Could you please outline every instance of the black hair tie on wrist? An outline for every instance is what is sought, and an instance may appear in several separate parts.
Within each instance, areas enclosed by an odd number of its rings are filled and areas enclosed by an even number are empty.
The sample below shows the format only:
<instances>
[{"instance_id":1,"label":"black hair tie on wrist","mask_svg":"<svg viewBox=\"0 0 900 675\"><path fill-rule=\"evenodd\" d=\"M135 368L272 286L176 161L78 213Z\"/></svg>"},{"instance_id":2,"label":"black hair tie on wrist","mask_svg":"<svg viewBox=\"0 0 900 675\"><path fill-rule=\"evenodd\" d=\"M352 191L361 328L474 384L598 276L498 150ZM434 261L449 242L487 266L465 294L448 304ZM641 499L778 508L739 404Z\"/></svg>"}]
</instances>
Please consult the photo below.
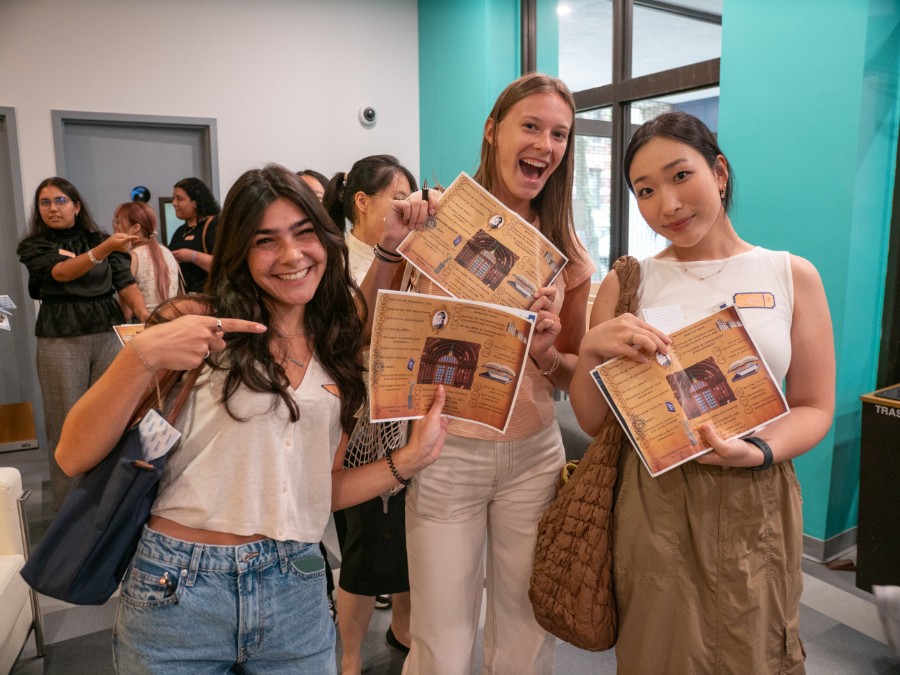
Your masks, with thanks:
<instances>
[{"instance_id":1,"label":"black hair tie on wrist","mask_svg":"<svg viewBox=\"0 0 900 675\"><path fill-rule=\"evenodd\" d=\"M411 479L404 479L400 474L396 468L394 464L392 459L391 452L386 452L385 455L389 468L395 479L403 486L407 486L411 483Z\"/></svg>"},{"instance_id":2,"label":"black hair tie on wrist","mask_svg":"<svg viewBox=\"0 0 900 675\"><path fill-rule=\"evenodd\" d=\"M765 441L758 437L752 436L741 439L754 445L762 451L764 458L763 463L755 467L750 467L750 470L757 471L761 471L769 469L773 463L773 452L770 446Z\"/></svg>"}]
</instances>

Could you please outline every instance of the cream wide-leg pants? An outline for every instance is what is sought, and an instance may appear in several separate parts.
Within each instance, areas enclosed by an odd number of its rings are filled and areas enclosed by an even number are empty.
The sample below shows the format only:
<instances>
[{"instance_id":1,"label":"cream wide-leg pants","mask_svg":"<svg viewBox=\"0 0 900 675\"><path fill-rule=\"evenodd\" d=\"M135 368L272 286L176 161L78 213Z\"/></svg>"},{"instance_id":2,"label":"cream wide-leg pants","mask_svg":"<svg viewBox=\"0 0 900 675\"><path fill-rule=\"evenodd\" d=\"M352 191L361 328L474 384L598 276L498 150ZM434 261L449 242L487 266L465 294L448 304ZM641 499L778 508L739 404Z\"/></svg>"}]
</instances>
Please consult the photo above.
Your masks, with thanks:
<instances>
[{"instance_id":1,"label":"cream wide-leg pants","mask_svg":"<svg viewBox=\"0 0 900 675\"><path fill-rule=\"evenodd\" d=\"M407 498L407 545L412 608L411 622L412 646L403 670L406 675L466 675L471 672L474 645L479 623L484 588L487 602L484 632L484 658L481 673L495 675L544 675L553 671L555 640L536 623L528 596L537 525L554 496L557 478L565 456L558 424L554 421L550 426L525 440L497 442L449 435L439 459L413 479Z\"/></svg>"}]
</instances>

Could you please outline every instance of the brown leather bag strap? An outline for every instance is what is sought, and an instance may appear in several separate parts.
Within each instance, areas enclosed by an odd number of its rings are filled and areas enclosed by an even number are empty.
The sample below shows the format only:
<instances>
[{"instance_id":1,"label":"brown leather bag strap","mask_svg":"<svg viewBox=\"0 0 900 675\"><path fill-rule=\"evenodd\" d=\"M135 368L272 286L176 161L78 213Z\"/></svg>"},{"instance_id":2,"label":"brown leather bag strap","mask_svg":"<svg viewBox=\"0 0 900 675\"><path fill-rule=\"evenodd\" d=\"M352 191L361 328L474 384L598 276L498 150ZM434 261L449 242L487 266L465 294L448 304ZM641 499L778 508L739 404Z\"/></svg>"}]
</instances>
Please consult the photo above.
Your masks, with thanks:
<instances>
[{"instance_id":1,"label":"brown leather bag strap","mask_svg":"<svg viewBox=\"0 0 900 675\"><path fill-rule=\"evenodd\" d=\"M210 252L207 247L206 240L208 228L211 222L214 218L214 216L208 216L205 220L204 225L201 236L201 243L204 254L209 254Z\"/></svg>"},{"instance_id":2,"label":"brown leather bag strap","mask_svg":"<svg viewBox=\"0 0 900 675\"><path fill-rule=\"evenodd\" d=\"M620 286L620 292L615 311L616 316L626 312L634 313L637 308L637 292L640 280L640 263L633 256L623 256L614 261L613 268L616 272Z\"/></svg>"},{"instance_id":3,"label":"brown leather bag strap","mask_svg":"<svg viewBox=\"0 0 900 675\"><path fill-rule=\"evenodd\" d=\"M169 412L164 418L171 424L175 422L189 392L203 367L202 365L188 372L178 370L166 371L159 380L159 388L158 393L155 387L145 395L136 408L132 418L132 426L140 421L151 409L162 406L162 402L167 396L177 382L181 379L182 383L181 388Z\"/></svg>"},{"instance_id":4,"label":"brown leather bag strap","mask_svg":"<svg viewBox=\"0 0 900 675\"><path fill-rule=\"evenodd\" d=\"M201 365L185 373L182 381L181 388L167 415L165 417L168 423L173 426L179 415L188 395L205 364Z\"/></svg>"}]
</instances>

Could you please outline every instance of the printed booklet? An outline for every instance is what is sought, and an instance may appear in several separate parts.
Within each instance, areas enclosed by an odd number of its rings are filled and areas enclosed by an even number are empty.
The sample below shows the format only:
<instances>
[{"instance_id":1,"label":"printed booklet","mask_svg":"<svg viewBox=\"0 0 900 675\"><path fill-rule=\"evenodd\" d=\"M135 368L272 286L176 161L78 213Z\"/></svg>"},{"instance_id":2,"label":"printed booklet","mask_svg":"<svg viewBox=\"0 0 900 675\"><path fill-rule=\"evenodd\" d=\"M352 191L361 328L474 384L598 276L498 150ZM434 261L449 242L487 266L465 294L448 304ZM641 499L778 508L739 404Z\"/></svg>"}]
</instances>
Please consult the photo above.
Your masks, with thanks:
<instances>
[{"instance_id":1,"label":"printed booklet","mask_svg":"<svg viewBox=\"0 0 900 675\"><path fill-rule=\"evenodd\" d=\"M790 411L779 384L774 379L758 348L744 325L739 308L729 306L670 334L672 341L667 356L658 352L644 365L623 357L612 359L596 367L592 372L594 379L650 474L654 477L712 450L704 441L699 427L709 422L725 440L748 435Z\"/></svg>"}]
</instances>

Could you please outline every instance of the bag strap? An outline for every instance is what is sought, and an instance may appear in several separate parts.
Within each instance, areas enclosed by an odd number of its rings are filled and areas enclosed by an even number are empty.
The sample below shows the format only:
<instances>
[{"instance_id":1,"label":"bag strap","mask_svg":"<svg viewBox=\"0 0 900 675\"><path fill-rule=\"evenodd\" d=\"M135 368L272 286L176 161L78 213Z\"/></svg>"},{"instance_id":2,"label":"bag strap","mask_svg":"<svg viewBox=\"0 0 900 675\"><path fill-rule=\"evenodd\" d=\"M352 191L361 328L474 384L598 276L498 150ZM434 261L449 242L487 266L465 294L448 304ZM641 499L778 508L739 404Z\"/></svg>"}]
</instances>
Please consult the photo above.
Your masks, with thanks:
<instances>
[{"instance_id":1,"label":"bag strap","mask_svg":"<svg viewBox=\"0 0 900 675\"><path fill-rule=\"evenodd\" d=\"M182 380L181 388L167 415L165 417L166 421L173 426L178 417L190 391L204 366L203 363L185 374Z\"/></svg>"},{"instance_id":2,"label":"bag strap","mask_svg":"<svg viewBox=\"0 0 900 675\"><path fill-rule=\"evenodd\" d=\"M162 401L157 398L165 399L176 383L183 376L181 388L169 412L165 417L169 424L174 424L179 414L189 392L203 367L203 364L189 371L172 370L167 372L159 379L159 391L154 390L147 393L138 405L132 417L131 426L138 423L151 409L162 406Z\"/></svg>"},{"instance_id":3,"label":"bag strap","mask_svg":"<svg viewBox=\"0 0 900 675\"><path fill-rule=\"evenodd\" d=\"M209 254L206 242L207 231L210 223L213 220L214 216L208 216L205 220L204 225L201 236L201 243L204 254Z\"/></svg>"},{"instance_id":4,"label":"bag strap","mask_svg":"<svg viewBox=\"0 0 900 675\"><path fill-rule=\"evenodd\" d=\"M635 313L637 307L637 292L640 281L640 264L637 259L632 256L623 256L614 261L613 268L616 272L620 286L620 291L615 310L616 317L625 312Z\"/></svg>"}]
</instances>

